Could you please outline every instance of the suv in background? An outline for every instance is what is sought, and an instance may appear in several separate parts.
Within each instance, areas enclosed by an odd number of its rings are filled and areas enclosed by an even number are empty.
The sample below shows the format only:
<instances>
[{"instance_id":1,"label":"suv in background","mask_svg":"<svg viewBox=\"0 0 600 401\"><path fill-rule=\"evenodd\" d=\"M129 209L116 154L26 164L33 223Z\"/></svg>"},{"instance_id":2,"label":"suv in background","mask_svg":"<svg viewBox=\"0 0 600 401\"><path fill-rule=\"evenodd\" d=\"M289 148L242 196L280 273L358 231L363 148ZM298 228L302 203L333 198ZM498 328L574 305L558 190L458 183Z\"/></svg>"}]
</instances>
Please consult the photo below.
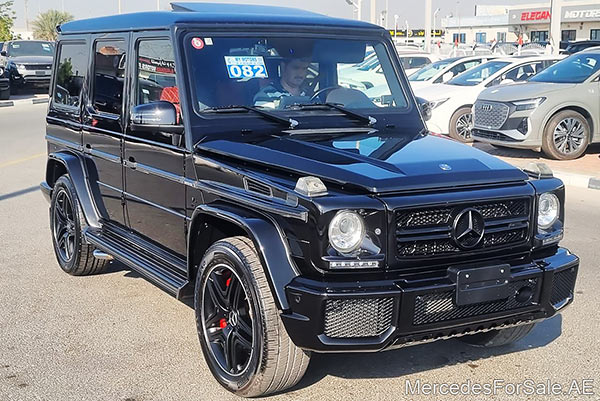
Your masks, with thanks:
<instances>
[{"instance_id":1,"label":"suv in background","mask_svg":"<svg viewBox=\"0 0 600 401\"><path fill-rule=\"evenodd\" d=\"M526 336L538 321L552 316L571 303L580 259L558 244L563 237L565 188L561 180L534 172L527 173L472 147L429 134L425 127L426 105L416 103L388 31L379 26L280 7L198 3L173 3L174 11L141 13L70 22L61 26L46 126L48 158L41 188L50 203L50 235L58 264L66 273L77 276L99 273L115 258L177 298L194 304L198 337L208 367L221 386L241 396L258 396L290 389L304 376L312 352L376 351L456 336L473 345L492 346L514 342ZM377 60L390 95L376 106L361 89L341 87L338 71L363 61L369 54Z\"/></svg>"},{"instance_id":2,"label":"suv in background","mask_svg":"<svg viewBox=\"0 0 600 401\"><path fill-rule=\"evenodd\" d=\"M600 46L600 41L596 40L584 40L586 41L581 41L569 43L564 50L561 51L561 53L568 54L573 54L589 48L592 47L596 47Z\"/></svg>"},{"instance_id":3,"label":"suv in background","mask_svg":"<svg viewBox=\"0 0 600 401\"><path fill-rule=\"evenodd\" d=\"M10 80L10 90L12 94L16 94L20 89L27 87L42 87L47 88L50 83L55 43L43 41L16 40L5 42L4 47L0 54L5 60L4 65Z\"/></svg>"},{"instance_id":4,"label":"suv in background","mask_svg":"<svg viewBox=\"0 0 600 401\"><path fill-rule=\"evenodd\" d=\"M508 85L483 91L479 96L473 107L474 119L473 137L478 141L509 147L519 148L542 149L549 157L560 160L573 159L582 155L590 143L600 142L600 50L588 49L573 55L549 67L531 78L525 83L517 85Z\"/></svg>"}]
</instances>

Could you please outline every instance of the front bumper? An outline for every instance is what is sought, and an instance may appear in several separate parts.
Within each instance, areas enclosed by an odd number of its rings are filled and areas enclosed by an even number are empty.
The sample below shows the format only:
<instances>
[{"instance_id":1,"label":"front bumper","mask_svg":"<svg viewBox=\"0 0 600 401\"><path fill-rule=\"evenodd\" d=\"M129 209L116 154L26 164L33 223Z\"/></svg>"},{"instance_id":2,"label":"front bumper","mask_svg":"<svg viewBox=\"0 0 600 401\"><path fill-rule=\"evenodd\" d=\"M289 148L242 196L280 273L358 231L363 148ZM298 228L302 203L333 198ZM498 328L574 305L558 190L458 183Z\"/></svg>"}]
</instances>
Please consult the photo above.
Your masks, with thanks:
<instances>
[{"instance_id":1,"label":"front bumper","mask_svg":"<svg viewBox=\"0 0 600 401\"><path fill-rule=\"evenodd\" d=\"M46 87L50 85L51 79L51 75L47 74L43 75L35 75L35 71L28 71L25 74L21 73L13 76L13 82L20 86L42 86Z\"/></svg>"},{"instance_id":2,"label":"front bumper","mask_svg":"<svg viewBox=\"0 0 600 401\"><path fill-rule=\"evenodd\" d=\"M447 277L443 278L413 281L391 279L376 281L324 282L298 277L287 286L286 291L290 309L281 315L288 334L296 345L304 349L320 352L376 351L515 325L524 324L548 318L572 302L576 277L579 265L579 258L563 248L559 248L553 255L540 259L520 262L510 266L509 288L511 295L505 299L482 303L457 306L455 300L456 285ZM524 287L531 296L525 300L522 296Z\"/></svg>"}]
</instances>

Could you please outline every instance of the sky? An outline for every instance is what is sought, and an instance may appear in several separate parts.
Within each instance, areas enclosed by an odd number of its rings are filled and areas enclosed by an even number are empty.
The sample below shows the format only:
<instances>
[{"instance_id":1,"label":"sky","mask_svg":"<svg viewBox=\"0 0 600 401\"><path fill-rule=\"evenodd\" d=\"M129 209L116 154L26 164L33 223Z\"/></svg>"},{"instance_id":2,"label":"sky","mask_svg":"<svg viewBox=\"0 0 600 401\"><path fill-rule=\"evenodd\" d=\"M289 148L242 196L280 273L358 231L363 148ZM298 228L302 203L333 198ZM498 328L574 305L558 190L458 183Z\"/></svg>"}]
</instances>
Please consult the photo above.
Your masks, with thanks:
<instances>
[{"instance_id":1,"label":"sky","mask_svg":"<svg viewBox=\"0 0 600 401\"><path fill-rule=\"evenodd\" d=\"M29 20L32 21L38 13L51 9L64 9L72 14L77 19L114 14L118 13L118 0L28 0L28 12ZM219 0L228 3L277 5L301 8L332 16L346 18L353 18L353 7L347 4L345 0ZM461 16L474 16L475 4L488 5L509 5L528 4L536 2L542 2L542 0L469 0L433 0L433 10L439 7L441 9L437 16L436 26L440 27L440 19L458 11ZM396 13L399 17L399 25L403 25L406 19L410 28L424 28L424 0L387 0L389 4L390 16L390 28L393 24L393 17ZM140 11L157 10L157 0L121 0L123 13ZM14 9L17 15L15 29L25 29L25 0L15 0ZM363 19L369 19L369 0L363 0ZM158 0L162 10L170 9L170 0ZM386 0L376 0L378 14L385 8Z\"/></svg>"}]
</instances>

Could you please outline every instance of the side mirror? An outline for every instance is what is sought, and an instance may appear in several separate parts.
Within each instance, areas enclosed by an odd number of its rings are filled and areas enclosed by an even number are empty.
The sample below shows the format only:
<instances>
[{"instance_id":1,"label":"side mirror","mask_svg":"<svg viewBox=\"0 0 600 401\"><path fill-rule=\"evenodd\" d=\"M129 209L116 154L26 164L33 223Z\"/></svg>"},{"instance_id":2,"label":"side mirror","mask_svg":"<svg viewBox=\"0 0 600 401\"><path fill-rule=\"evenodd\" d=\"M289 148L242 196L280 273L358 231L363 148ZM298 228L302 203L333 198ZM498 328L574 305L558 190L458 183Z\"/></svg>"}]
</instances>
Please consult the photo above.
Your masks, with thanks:
<instances>
[{"instance_id":1,"label":"side mirror","mask_svg":"<svg viewBox=\"0 0 600 401\"><path fill-rule=\"evenodd\" d=\"M165 101L158 101L136 106L131 110L131 127L132 131L146 131L168 133L179 134L183 134L183 126L177 124L177 111L175 107L172 103Z\"/></svg>"},{"instance_id":2,"label":"side mirror","mask_svg":"<svg viewBox=\"0 0 600 401\"><path fill-rule=\"evenodd\" d=\"M431 119L432 113L431 103L425 99L423 98L417 97L416 99L419 106L420 111L424 121L428 121Z\"/></svg>"},{"instance_id":3,"label":"side mirror","mask_svg":"<svg viewBox=\"0 0 600 401\"><path fill-rule=\"evenodd\" d=\"M446 82L453 78L454 77L454 73L450 71L449 71L445 73L444 73L442 77L442 82Z\"/></svg>"},{"instance_id":4,"label":"side mirror","mask_svg":"<svg viewBox=\"0 0 600 401\"><path fill-rule=\"evenodd\" d=\"M0 56L6 57L7 56L7 52L5 51L0 51Z\"/></svg>"}]
</instances>

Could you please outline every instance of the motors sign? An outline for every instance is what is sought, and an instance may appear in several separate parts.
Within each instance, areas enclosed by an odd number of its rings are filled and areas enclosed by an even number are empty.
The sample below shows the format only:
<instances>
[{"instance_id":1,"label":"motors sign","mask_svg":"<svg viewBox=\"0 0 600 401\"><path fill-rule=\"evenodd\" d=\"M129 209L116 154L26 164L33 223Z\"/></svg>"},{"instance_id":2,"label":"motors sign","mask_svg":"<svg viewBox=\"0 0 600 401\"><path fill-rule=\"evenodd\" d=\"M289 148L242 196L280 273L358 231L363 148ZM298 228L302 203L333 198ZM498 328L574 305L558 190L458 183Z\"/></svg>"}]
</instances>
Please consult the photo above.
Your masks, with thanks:
<instances>
[{"instance_id":1,"label":"motors sign","mask_svg":"<svg viewBox=\"0 0 600 401\"><path fill-rule=\"evenodd\" d=\"M575 22L596 21L600 21L600 5L584 5L582 6L570 6L562 7L562 21L567 22Z\"/></svg>"}]
</instances>

